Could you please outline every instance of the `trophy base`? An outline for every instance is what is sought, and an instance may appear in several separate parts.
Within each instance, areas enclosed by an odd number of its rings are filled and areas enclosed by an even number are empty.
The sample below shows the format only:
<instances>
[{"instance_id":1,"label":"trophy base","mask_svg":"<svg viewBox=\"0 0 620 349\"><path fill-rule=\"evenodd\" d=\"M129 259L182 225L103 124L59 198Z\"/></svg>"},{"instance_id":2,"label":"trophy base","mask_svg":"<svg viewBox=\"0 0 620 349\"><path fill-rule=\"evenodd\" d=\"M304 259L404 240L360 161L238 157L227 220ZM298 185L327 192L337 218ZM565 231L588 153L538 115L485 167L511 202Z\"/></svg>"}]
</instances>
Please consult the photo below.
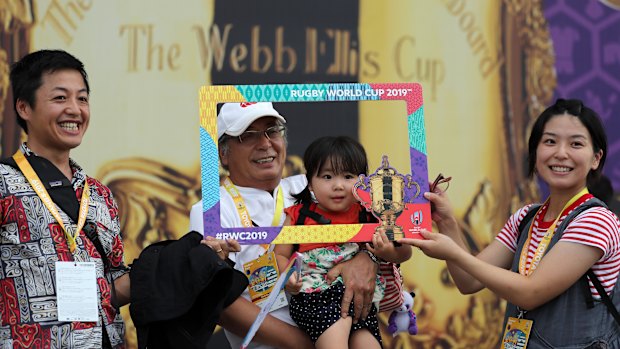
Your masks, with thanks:
<instances>
[{"instance_id":1,"label":"trophy base","mask_svg":"<svg viewBox=\"0 0 620 349\"><path fill-rule=\"evenodd\" d=\"M390 226L386 226L380 225L375 230L377 233L384 232L390 241L394 241L405 237L401 227L396 225Z\"/></svg>"}]
</instances>

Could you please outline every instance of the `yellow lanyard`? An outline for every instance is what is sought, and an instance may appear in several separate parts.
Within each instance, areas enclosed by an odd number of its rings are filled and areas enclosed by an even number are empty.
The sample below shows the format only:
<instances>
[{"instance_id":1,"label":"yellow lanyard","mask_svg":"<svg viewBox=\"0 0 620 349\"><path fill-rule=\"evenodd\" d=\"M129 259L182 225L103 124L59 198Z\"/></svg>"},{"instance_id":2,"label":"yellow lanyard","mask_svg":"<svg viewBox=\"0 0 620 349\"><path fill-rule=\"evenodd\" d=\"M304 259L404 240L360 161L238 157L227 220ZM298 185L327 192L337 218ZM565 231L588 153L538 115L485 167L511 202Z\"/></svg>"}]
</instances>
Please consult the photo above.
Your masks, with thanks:
<instances>
[{"instance_id":1,"label":"yellow lanyard","mask_svg":"<svg viewBox=\"0 0 620 349\"><path fill-rule=\"evenodd\" d=\"M43 203L53 216L62 228L65 234L71 252L73 253L76 248L76 238L83 227L85 223L88 211L89 195L89 188L86 180L84 183L84 188L81 196L79 213L77 226L73 235L69 233L55 204L39 178L21 151L17 150L13 157L19 168Z\"/></svg>"},{"instance_id":2,"label":"yellow lanyard","mask_svg":"<svg viewBox=\"0 0 620 349\"><path fill-rule=\"evenodd\" d=\"M530 225L528 233L528 236L520 255L519 266L519 273L528 277L536 269L544 254L549 245L549 244L555 233L555 228L558 221L564 214L566 209L576 202L579 198L588 193L588 189L584 188L567 202L562 210L548 229L546 233L541 240L530 263L530 268L526 270L526 262L529 249L529 246L533 232L534 220ZM536 217L540 214L540 210L549 202L549 197L545 202L538 210L535 216Z\"/></svg>"},{"instance_id":3,"label":"yellow lanyard","mask_svg":"<svg viewBox=\"0 0 620 349\"><path fill-rule=\"evenodd\" d=\"M251 227L253 226L251 218L246 206L243 198L236 187L232 182L229 177L226 177L223 184L227 192L230 194L234 201L235 207L237 210L242 223L244 227ZM272 221L271 226L278 226L280 222L283 211L284 200L283 196L283 192L281 186L278 186L277 191L276 205L274 215ZM262 245L267 251L268 245Z\"/></svg>"}]
</instances>

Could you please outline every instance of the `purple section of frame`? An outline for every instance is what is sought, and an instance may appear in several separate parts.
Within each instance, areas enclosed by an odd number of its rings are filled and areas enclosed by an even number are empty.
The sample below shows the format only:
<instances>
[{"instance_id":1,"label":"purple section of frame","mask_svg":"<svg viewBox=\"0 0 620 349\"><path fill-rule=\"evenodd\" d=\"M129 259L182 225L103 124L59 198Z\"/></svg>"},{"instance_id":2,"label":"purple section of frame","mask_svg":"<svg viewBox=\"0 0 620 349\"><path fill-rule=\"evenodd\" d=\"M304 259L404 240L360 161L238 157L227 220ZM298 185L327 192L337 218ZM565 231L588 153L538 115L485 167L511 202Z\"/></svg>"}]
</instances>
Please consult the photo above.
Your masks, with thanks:
<instances>
[{"instance_id":1,"label":"purple section of frame","mask_svg":"<svg viewBox=\"0 0 620 349\"><path fill-rule=\"evenodd\" d=\"M218 201L212 208L207 211L203 211L203 227L205 228L204 233L208 233L206 227L219 226L220 226L220 202Z\"/></svg>"},{"instance_id":2,"label":"purple section of frame","mask_svg":"<svg viewBox=\"0 0 620 349\"><path fill-rule=\"evenodd\" d=\"M411 170L412 171L411 176L413 181L419 184L420 188L420 193L413 200L409 200L408 202L415 203L421 203L428 202L423 197L423 193L428 191L429 187L429 178L426 178L427 173L430 178L431 174L428 174L427 159L426 155L413 148L410 148ZM412 187L413 188L405 188L405 198L412 198L415 194L416 188Z\"/></svg>"},{"instance_id":3,"label":"purple section of frame","mask_svg":"<svg viewBox=\"0 0 620 349\"><path fill-rule=\"evenodd\" d=\"M608 152L604 172L611 180L616 192L620 191L620 131L620 95L620 34L620 11L611 8L597 0L572 1L564 0L550 0L544 2L544 13L548 22L556 56L556 67L558 83L554 98L580 98L600 115L606 129L608 138Z\"/></svg>"},{"instance_id":4,"label":"purple section of frame","mask_svg":"<svg viewBox=\"0 0 620 349\"><path fill-rule=\"evenodd\" d=\"M219 231L214 233L207 231L207 227L219 226L220 222L219 216L220 208L220 204L219 202L207 211L203 213L203 221L205 232L209 235L215 235L216 238L221 239L226 239L231 238L237 240L242 240L246 243L250 241L255 244L269 243L276 238L282 227L253 227L250 232L245 227L237 228L226 228L224 232ZM243 237L239 235L244 234Z\"/></svg>"}]
</instances>

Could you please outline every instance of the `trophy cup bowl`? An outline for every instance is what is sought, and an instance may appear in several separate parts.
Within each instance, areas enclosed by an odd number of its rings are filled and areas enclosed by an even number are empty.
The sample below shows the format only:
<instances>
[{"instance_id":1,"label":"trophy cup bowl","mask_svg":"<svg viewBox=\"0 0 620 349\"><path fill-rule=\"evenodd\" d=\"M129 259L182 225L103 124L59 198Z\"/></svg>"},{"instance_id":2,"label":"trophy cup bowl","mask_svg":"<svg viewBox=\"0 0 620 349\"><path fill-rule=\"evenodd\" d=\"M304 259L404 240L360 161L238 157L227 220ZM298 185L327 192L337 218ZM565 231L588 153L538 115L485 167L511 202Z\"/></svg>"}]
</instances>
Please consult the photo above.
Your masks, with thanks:
<instances>
[{"instance_id":1,"label":"trophy cup bowl","mask_svg":"<svg viewBox=\"0 0 620 349\"><path fill-rule=\"evenodd\" d=\"M370 178L371 198L371 207L373 214L380 218L381 224L377 227L376 231L385 233L390 241L404 237L401 226L396 225L396 220L400 215L404 208L404 203L403 199L404 193L404 180L402 177L384 173L383 175Z\"/></svg>"},{"instance_id":2,"label":"trophy cup bowl","mask_svg":"<svg viewBox=\"0 0 620 349\"><path fill-rule=\"evenodd\" d=\"M405 207L404 189L405 185L409 186L413 183L417 188L416 197L419 193L419 188L418 184L412 181L410 176L406 177L397 173L394 169L390 167L386 156L383 156L382 165L375 173L367 177L364 175L360 175L359 180L354 187L354 194L361 204L370 209L375 217L380 220L380 224L375 230L375 232L384 232L390 241L393 241L404 237L402 227L396 224L396 220L402 213ZM357 188L367 189L370 188L370 202L366 202L357 195ZM368 179L368 187L366 184L366 179Z\"/></svg>"}]
</instances>

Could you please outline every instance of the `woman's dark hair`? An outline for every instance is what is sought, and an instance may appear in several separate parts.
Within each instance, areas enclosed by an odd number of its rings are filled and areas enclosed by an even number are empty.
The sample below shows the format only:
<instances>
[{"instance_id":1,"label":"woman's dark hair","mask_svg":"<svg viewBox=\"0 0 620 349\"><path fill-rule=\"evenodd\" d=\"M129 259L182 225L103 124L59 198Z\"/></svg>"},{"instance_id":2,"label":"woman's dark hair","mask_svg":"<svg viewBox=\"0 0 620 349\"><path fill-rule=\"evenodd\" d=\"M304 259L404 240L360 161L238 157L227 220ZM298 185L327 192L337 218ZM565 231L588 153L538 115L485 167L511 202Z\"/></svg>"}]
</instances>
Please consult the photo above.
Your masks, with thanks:
<instances>
[{"instance_id":1,"label":"woman's dark hair","mask_svg":"<svg viewBox=\"0 0 620 349\"><path fill-rule=\"evenodd\" d=\"M590 180L587 184L588 189L591 194L602 201L609 206L613 200L614 190L611 181L608 177L603 174L597 179Z\"/></svg>"},{"instance_id":2,"label":"woman's dark hair","mask_svg":"<svg viewBox=\"0 0 620 349\"><path fill-rule=\"evenodd\" d=\"M90 93L87 74L81 61L67 52L60 50L40 50L31 53L25 56L19 61L13 64L11 68L10 77L13 93L13 97L14 109L16 113L17 122L27 134L28 132L26 121L22 119L17 111L17 100L25 101L30 106L34 108L36 100L35 95L37 90L42 84L42 78L44 74L53 73L57 71L66 69L78 71L82 75L87 93Z\"/></svg>"},{"instance_id":3,"label":"woman's dark hair","mask_svg":"<svg viewBox=\"0 0 620 349\"><path fill-rule=\"evenodd\" d=\"M604 166L607 153L607 137L599 116L595 111L585 106L581 100L575 99L558 99L555 103L542 112L533 125L530 135L528 146L528 164L529 176L532 178L535 172L536 158L536 152L538 145L541 141L546 123L555 116L567 114L578 118L588 131L592 140L593 150L595 153L602 150L602 155L598 166L596 170L591 170L588 174L588 181L597 180L600 176Z\"/></svg>"},{"instance_id":4,"label":"woman's dark hair","mask_svg":"<svg viewBox=\"0 0 620 349\"><path fill-rule=\"evenodd\" d=\"M316 175L326 162L330 161L331 167L335 174L348 172L356 174L368 173L368 164L366 152L363 147L358 141L346 136L326 136L317 139L309 145L304 154L304 166L306 170L306 178L310 184L312 177ZM312 201L309 189L307 185L304 190L298 194L293 195L297 203L306 203Z\"/></svg>"}]
</instances>

